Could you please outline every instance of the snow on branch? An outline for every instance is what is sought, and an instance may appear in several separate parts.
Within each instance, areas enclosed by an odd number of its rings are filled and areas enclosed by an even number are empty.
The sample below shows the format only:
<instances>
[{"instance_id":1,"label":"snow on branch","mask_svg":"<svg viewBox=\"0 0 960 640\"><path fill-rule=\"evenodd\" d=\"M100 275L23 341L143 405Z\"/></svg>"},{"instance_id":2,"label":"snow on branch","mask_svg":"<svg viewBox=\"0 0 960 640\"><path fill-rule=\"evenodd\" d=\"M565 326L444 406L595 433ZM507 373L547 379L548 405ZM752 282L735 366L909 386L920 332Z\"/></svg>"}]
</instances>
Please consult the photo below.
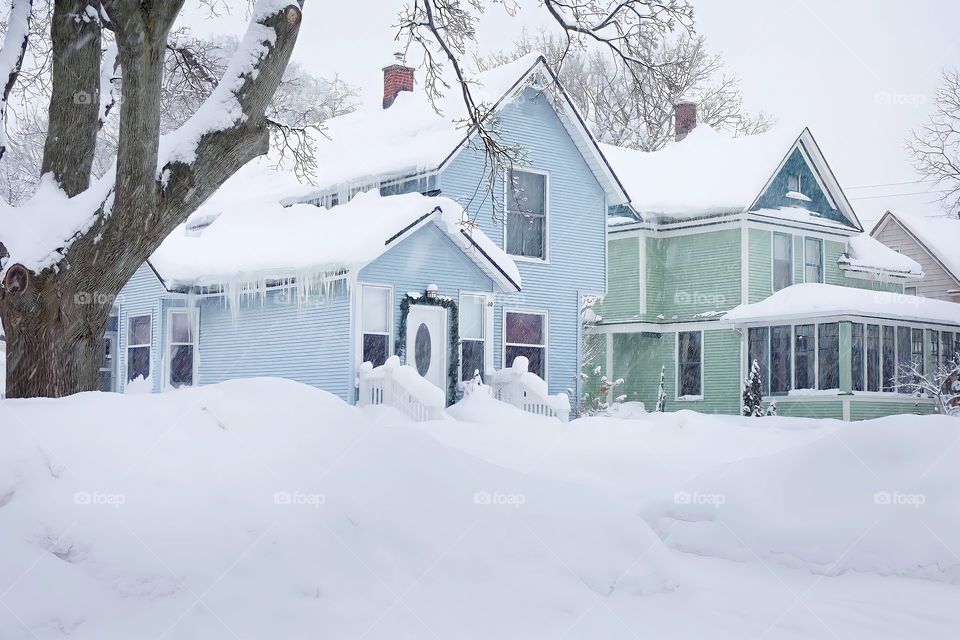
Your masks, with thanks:
<instances>
[{"instance_id":1,"label":"snow on branch","mask_svg":"<svg viewBox=\"0 0 960 640\"><path fill-rule=\"evenodd\" d=\"M5 121L7 101L19 74L27 47L32 11L32 0L12 0L10 13L7 21L5 38L0 53L0 78L6 78L0 103L0 159L2 159L7 145L5 129Z\"/></svg>"}]
</instances>

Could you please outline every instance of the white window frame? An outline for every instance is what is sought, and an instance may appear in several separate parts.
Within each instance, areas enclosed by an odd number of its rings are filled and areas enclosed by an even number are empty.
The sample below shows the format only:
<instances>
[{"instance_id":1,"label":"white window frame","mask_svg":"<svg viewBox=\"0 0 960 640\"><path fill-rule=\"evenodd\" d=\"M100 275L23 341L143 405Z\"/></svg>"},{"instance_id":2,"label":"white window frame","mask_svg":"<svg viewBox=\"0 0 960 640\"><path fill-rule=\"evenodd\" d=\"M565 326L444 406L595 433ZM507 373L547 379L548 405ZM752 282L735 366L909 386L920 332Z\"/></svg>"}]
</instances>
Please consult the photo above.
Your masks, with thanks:
<instances>
[{"instance_id":1,"label":"white window frame","mask_svg":"<svg viewBox=\"0 0 960 640\"><path fill-rule=\"evenodd\" d=\"M918 288L915 284L910 286L904 286L904 295L918 296ZM908 291L912 289L912 293Z\"/></svg>"},{"instance_id":2,"label":"white window frame","mask_svg":"<svg viewBox=\"0 0 960 640\"><path fill-rule=\"evenodd\" d=\"M504 369L509 368L513 363L506 363L506 351L508 346L543 347L544 351L543 362L543 377L544 381L548 381L549 371L549 311L541 309L524 308L510 307L512 308L503 307L501 317L501 364ZM543 317L543 345L520 343L507 343L507 337L506 318L509 313L522 314L538 315Z\"/></svg>"},{"instance_id":3,"label":"white window frame","mask_svg":"<svg viewBox=\"0 0 960 640\"><path fill-rule=\"evenodd\" d=\"M798 172L792 174L788 174L788 181L787 190L792 191L798 193L803 193L802 187L803 187L802 177L802 173ZM791 183L794 178L796 179L796 188L791 188Z\"/></svg>"},{"instance_id":4,"label":"white window frame","mask_svg":"<svg viewBox=\"0 0 960 640\"><path fill-rule=\"evenodd\" d=\"M364 362L363 355L363 337L366 332L373 335L387 335L388 341L386 356L388 360L395 352L394 338L395 324L395 291L393 286L379 283L360 283L359 289L360 293L357 318L357 369ZM364 331L363 321L364 315L364 291L368 288L383 289L388 291L388 333Z\"/></svg>"},{"instance_id":5,"label":"white window frame","mask_svg":"<svg viewBox=\"0 0 960 640\"><path fill-rule=\"evenodd\" d=\"M681 402L692 402L704 400L704 391L705 373L704 368L705 338L705 332L701 329L695 329L691 330L678 330L674 332L675 342L674 348L675 370L674 400ZM679 349L679 333L700 333L700 394L682 396L680 393L680 369L681 369Z\"/></svg>"},{"instance_id":6,"label":"white window frame","mask_svg":"<svg viewBox=\"0 0 960 640\"><path fill-rule=\"evenodd\" d=\"M165 323L162 358L163 368L163 389L168 390L179 388L198 386L199 362L199 318L200 308L173 307L168 309L165 315ZM170 381L171 367L171 350L173 346L187 345L188 343L178 342L172 343L172 316L177 313L188 315L188 320L192 314L191 344L193 351L192 374L192 384L174 388Z\"/></svg>"},{"instance_id":7,"label":"white window frame","mask_svg":"<svg viewBox=\"0 0 960 640\"><path fill-rule=\"evenodd\" d=\"M825 249L825 241L821 238L810 236L804 236L803 243L803 278L804 282L811 282L807 280L807 268L808 264L807 257L807 245L808 241L815 241L819 243L820 249L820 262L819 267L821 279L816 281L818 283L825 283L825 257L824 253Z\"/></svg>"},{"instance_id":8,"label":"white window frame","mask_svg":"<svg viewBox=\"0 0 960 640\"><path fill-rule=\"evenodd\" d=\"M795 267L794 263L795 257L795 243L793 234L775 231L771 231L771 291L775 293L780 290L787 288L795 284ZM776 239L778 235L789 238L789 247L790 253L789 257L790 269L790 283L781 289L776 289Z\"/></svg>"},{"instance_id":9,"label":"white window frame","mask_svg":"<svg viewBox=\"0 0 960 640\"><path fill-rule=\"evenodd\" d=\"M130 350L133 348L141 348L146 347L148 350L148 380L153 374L154 368L152 346L152 342L154 325L152 311L127 314L124 329L124 371L123 373L124 387L134 380L130 378ZM147 343L138 343L134 344L130 342L131 333L130 331L132 319L144 317L149 318L150 324L150 336Z\"/></svg>"},{"instance_id":10,"label":"white window frame","mask_svg":"<svg viewBox=\"0 0 960 640\"><path fill-rule=\"evenodd\" d=\"M486 372L493 371L494 367L493 360L494 355L492 339L493 335L493 317L494 297L490 292L460 291L458 298L458 312L462 309L464 297L475 297L482 298L483 302L483 317L484 369L481 373L485 375ZM463 338L461 333L458 349L458 353L460 360L460 370L462 375L463 354L462 349L462 344ZM462 385L466 380L457 381ZM463 314L458 314L461 318ZM458 325L458 333L460 328Z\"/></svg>"},{"instance_id":11,"label":"white window frame","mask_svg":"<svg viewBox=\"0 0 960 640\"><path fill-rule=\"evenodd\" d=\"M549 171L523 166L515 166L504 170L504 180L503 203L504 211L502 227L503 231L503 249L514 261L550 264L550 210L551 206L550 199L551 177ZM541 175L545 176L544 191L544 249L542 258L527 256L514 255L507 251L508 242L507 235L511 183L511 171L516 172L523 172Z\"/></svg>"}]
</instances>

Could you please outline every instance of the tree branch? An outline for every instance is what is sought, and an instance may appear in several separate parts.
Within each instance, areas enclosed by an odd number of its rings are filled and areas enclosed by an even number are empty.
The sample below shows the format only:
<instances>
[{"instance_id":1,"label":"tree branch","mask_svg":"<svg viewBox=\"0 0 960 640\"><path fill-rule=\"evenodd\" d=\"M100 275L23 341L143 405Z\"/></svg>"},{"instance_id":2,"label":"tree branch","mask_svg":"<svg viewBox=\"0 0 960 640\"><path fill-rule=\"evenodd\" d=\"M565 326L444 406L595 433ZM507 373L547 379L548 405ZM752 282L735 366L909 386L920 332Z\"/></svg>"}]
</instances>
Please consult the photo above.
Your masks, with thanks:
<instances>
[{"instance_id":1,"label":"tree branch","mask_svg":"<svg viewBox=\"0 0 960 640\"><path fill-rule=\"evenodd\" d=\"M0 160L6 151L5 119L7 103L11 92L21 70L24 57L28 45L32 12L32 0L13 0L7 23L6 33L0 54L0 77L7 77L0 100Z\"/></svg>"}]
</instances>

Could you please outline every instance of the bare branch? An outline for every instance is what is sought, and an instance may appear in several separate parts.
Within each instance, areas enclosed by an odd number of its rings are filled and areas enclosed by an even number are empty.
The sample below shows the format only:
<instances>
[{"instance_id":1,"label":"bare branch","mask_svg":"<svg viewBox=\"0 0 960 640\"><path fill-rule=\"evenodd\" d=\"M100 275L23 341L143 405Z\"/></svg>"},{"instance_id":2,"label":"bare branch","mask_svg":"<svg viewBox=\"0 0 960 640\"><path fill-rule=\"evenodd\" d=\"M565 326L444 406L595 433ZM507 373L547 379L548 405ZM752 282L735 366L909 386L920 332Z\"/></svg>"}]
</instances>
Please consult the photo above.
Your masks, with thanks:
<instances>
[{"instance_id":1,"label":"bare branch","mask_svg":"<svg viewBox=\"0 0 960 640\"><path fill-rule=\"evenodd\" d=\"M11 93L20 73L29 40L30 26L32 15L32 0L13 0L7 22L4 40L0 54L0 77L6 78L0 103L0 159L2 159L7 147L5 129L7 105Z\"/></svg>"}]
</instances>

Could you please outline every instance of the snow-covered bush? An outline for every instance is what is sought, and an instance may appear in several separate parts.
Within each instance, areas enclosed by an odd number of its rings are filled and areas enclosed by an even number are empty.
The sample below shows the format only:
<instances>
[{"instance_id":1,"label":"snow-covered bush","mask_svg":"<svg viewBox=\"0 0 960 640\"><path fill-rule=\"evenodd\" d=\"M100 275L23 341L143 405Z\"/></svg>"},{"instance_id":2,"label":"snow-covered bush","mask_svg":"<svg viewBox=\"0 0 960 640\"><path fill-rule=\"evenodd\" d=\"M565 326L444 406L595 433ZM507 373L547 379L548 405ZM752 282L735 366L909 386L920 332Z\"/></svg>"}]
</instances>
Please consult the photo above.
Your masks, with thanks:
<instances>
[{"instance_id":1,"label":"snow-covered bush","mask_svg":"<svg viewBox=\"0 0 960 640\"><path fill-rule=\"evenodd\" d=\"M660 379L658 389L657 400L655 410L657 412L665 412L665 406L666 397L665 390L665 364L661 368Z\"/></svg>"},{"instance_id":2,"label":"snow-covered bush","mask_svg":"<svg viewBox=\"0 0 960 640\"><path fill-rule=\"evenodd\" d=\"M759 362L754 358L750 372L746 380L743 392L743 401L741 415L749 417L761 417L765 414L762 405L763 396Z\"/></svg>"}]
</instances>

